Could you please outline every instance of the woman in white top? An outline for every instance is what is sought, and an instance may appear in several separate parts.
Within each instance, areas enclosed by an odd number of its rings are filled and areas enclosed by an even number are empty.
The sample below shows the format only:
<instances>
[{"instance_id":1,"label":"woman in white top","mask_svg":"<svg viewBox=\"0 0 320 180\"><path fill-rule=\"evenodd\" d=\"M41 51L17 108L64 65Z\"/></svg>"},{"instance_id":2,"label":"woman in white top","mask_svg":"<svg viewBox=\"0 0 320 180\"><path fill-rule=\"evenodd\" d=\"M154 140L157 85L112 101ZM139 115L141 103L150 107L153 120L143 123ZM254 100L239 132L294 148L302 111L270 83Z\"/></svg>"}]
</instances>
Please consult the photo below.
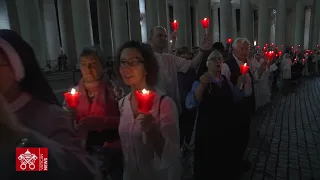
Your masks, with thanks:
<instances>
[{"instance_id":1,"label":"woman in white top","mask_svg":"<svg viewBox=\"0 0 320 180\"><path fill-rule=\"evenodd\" d=\"M253 59L252 64L252 66L251 66L254 73L253 73L258 81L254 84L255 92L256 108L258 108L262 107L268 103L270 102L270 97L271 95L269 85L269 78L270 72L268 66L268 60L259 54L256 54Z\"/></svg>"},{"instance_id":2,"label":"woman in white top","mask_svg":"<svg viewBox=\"0 0 320 180\"><path fill-rule=\"evenodd\" d=\"M158 65L150 46L136 41L129 41L121 47L116 61L117 67L124 82L131 87L131 93L119 101L119 109L121 114L120 119L119 131L124 159L124 180L175 180L180 179L179 142L178 115L176 107L173 101L168 97L160 96L157 92L151 111L147 114L142 114L138 112L135 91L143 89L154 90L154 86L157 81Z\"/></svg>"},{"instance_id":3,"label":"woman in white top","mask_svg":"<svg viewBox=\"0 0 320 180\"><path fill-rule=\"evenodd\" d=\"M292 59L291 61L290 56L287 52L285 55L284 53L283 59L281 61L282 80L283 82L282 86L282 90L285 95L288 94L291 89L291 73Z\"/></svg>"}]
</instances>

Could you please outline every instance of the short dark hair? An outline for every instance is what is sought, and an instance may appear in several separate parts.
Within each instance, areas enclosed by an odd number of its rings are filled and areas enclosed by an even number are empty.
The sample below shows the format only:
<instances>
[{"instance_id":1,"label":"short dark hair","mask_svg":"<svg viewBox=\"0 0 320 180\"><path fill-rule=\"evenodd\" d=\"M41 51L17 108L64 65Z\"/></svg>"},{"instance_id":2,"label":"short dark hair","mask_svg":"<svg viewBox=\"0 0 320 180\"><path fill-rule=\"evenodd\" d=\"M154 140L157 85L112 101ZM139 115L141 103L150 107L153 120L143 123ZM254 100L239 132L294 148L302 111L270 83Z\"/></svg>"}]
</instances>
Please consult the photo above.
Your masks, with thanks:
<instances>
[{"instance_id":1,"label":"short dark hair","mask_svg":"<svg viewBox=\"0 0 320 180\"><path fill-rule=\"evenodd\" d=\"M136 41L129 41L122 45L117 53L115 67L118 74L120 74L119 69L120 68L121 54L122 53L124 49L131 48L137 49L141 54L144 60L144 67L146 71L147 75L146 76L146 83L148 87L152 88L156 85L158 78L158 73L159 69L158 65L157 60L152 49L150 45Z\"/></svg>"},{"instance_id":2,"label":"short dark hair","mask_svg":"<svg viewBox=\"0 0 320 180\"><path fill-rule=\"evenodd\" d=\"M223 53L224 51L224 47L223 43L219 42L217 42L212 45L212 49L215 50L220 51L220 53Z\"/></svg>"}]
</instances>

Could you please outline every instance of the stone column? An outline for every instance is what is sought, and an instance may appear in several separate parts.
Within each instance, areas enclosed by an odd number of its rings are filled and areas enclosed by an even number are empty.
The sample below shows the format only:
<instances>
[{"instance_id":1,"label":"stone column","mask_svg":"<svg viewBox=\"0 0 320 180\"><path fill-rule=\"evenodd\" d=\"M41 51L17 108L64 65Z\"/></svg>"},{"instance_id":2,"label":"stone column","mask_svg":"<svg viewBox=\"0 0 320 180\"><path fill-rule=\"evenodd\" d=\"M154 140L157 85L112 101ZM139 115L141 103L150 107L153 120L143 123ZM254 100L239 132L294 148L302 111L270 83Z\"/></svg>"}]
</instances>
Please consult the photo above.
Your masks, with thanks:
<instances>
[{"instance_id":1,"label":"stone column","mask_svg":"<svg viewBox=\"0 0 320 180\"><path fill-rule=\"evenodd\" d=\"M79 59L79 55L84 47L90 46L94 45L93 40L92 27L91 20L90 7L89 0L71 0L72 13L74 29L75 38L77 53Z\"/></svg>"},{"instance_id":2,"label":"stone column","mask_svg":"<svg viewBox=\"0 0 320 180\"><path fill-rule=\"evenodd\" d=\"M129 30L130 40L134 40L141 41L141 24L140 19L141 21L139 5L139 0L129 0L128 3L129 25Z\"/></svg>"},{"instance_id":3,"label":"stone column","mask_svg":"<svg viewBox=\"0 0 320 180\"><path fill-rule=\"evenodd\" d=\"M302 49L304 44L304 39L305 17L305 6L303 6L302 1L303 0L297 0L296 4L295 13L295 24L294 41L294 45L296 46L300 44L301 46Z\"/></svg>"},{"instance_id":4,"label":"stone column","mask_svg":"<svg viewBox=\"0 0 320 180\"><path fill-rule=\"evenodd\" d=\"M268 8L268 0L260 0L258 14L258 44L256 45L259 45L263 47L266 43L269 43L270 31L270 25L269 20L270 16Z\"/></svg>"},{"instance_id":5,"label":"stone column","mask_svg":"<svg viewBox=\"0 0 320 180\"><path fill-rule=\"evenodd\" d=\"M111 19L110 4L110 0L97 0L97 9L98 17L99 33L100 47L102 52L102 56L104 60L110 59L108 60L110 60L114 53L113 45L112 40L112 36Z\"/></svg>"},{"instance_id":6,"label":"stone column","mask_svg":"<svg viewBox=\"0 0 320 180\"><path fill-rule=\"evenodd\" d=\"M46 39L44 32L44 24L42 24L42 22L40 18L41 16L39 2L38 0L31 0L27 1L23 0L17 0L16 3L19 19L21 31L21 35L23 38L25 40L31 45L34 51L38 61L40 67L43 68L45 67L47 59L46 55L47 49L46 50L47 47L45 39Z\"/></svg>"},{"instance_id":7,"label":"stone column","mask_svg":"<svg viewBox=\"0 0 320 180\"><path fill-rule=\"evenodd\" d=\"M151 28L152 28L159 25L158 22L158 12L157 1L159 0L145 0L146 13L146 17L147 29L148 37L149 39L149 35Z\"/></svg>"},{"instance_id":8,"label":"stone column","mask_svg":"<svg viewBox=\"0 0 320 180\"><path fill-rule=\"evenodd\" d=\"M71 1L62 0L58 0L58 5L59 23L61 40L62 48L64 52L67 56L69 64L69 68L73 69L76 68L77 62L78 62L76 45L74 29L74 25L72 16L71 5Z\"/></svg>"},{"instance_id":9,"label":"stone column","mask_svg":"<svg viewBox=\"0 0 320 180\"><path fill-rule=\"evenodd\" d=\"M233 29L232 22L232 6L230 0L221 0L220 3L220 34L220 41L224 43L224 44L228 44L227 43L228 38L232 37L232 27Z\"/></svg>"},{"instance_id":10,"label":"stone column","mask_svg":"<svg viewBox=\"0 0 320 180\"><path fill-rule=\"evenodd\" d=\"M199 28L199 42L200 44L205 35L205 31L202 26L200 22L203 18L209 18L211 17L211 4L210 0L199 0L197 6L198 4L198 20L195 25ZM208 33L211 34L212 30L209 25ZM210 19L210 23L212 23L212 20Z\"/></svg>"},{"instance_id":11,"label":"stone column","mask_svg":"<svg viewBox=\"0 0 320 180\"><path fill-rule=\"evenodd\" d=\"M21 32L19 18L17 9L16 0L5 0L7 11L9 19L10 29L16 32L21 35Z\"/></svg>"},{"instance_id":12,"label":"stone column","mask_svg":"<svg viewBox=\"0 0 320 180\"><path fill-rule=\"evenodd\" d=\"M219 23L218 8L219 4L217 3L213 3L212 6L212 21L211 25L212 23L213 35L213 42L219 42L220 40L219 27Z\"/></svg>"},{"instance_id":13,"label":"stone column","mask_svg":"<svg viewBox=\"0 0 320 180\"><path fill-rule=\"evenodd\" d=\"M114 47L116 51L117 53L117 51L121 46L122 45L129 40L128 23L127 15L126 17L125 15L123 14L127 12L126 4L126 0L111 0L111 4L112 6L111 10L112 14L112 19L113 25L112 23L113 33ZM141 23L137 24L139 26L140 24Z\"/></svg>"},{"instance_id":14,"label":"stone column","mask_svg":"<svg viewBox=\"0 0 320 180\"><path fill-rule=\"evenodd\" d=\"M232 7L232 19L231 17L232 23L232 31L231 29L232 33L232 36L231 36L227 38L232 38L234 41L238 36L237 22L236 15L236 10L238 10L234 7Z\"/></svg>"},{"instance_id":15,"label":"stone column","mask_svg":"<svg viewBox=\"0 0 320 180\"><path fill-rule=\"evenodd\" d=\"M311 36L310 40L310 44L309 49L313 49L317 47L315 46L320 43L318 41L319 37L319 33L320 21L319 23L320 15L320 2L316 0L312 1L314 2L311 15L312 16L311 20L312 18L311 24L312 24L311 28L312 27L310 36Z\"/></svg>"},{"instance_id":16,"label":"stone column","mask_svg":"<svg viewBox=\"0 0 320 180\"><path fill-rule=\"evenodd\" d=\"M295 21L295 12L294 12L290 9L287 10L286 25L286 42L287 46L293 46L298 47L294 45L294 31L296 22ZM300 42L299 44L301 45Z\"/></svg>"},{"instance_id":17,"label":"stone column","mask_svg":"<svg viewBox=\"0 0 320 180\"><path fill-rule=\"evenodd\" d=\"M250 0L240 0L240 31L241 37L248 38L249 38L249 34L251 36L250 31L251 29L250 25L253 23L250 23L250 22L252 18L252 13L250 5Z\"/></svg>"},{"instance_id":18,"label":"stone column","mask_svg":"<svg viewBox=\"0 0 320 180\"><path fill-rule=\"evenodd\" d=\"M276 13L276 45L278 45L280 47L283 43L284 47L288 44L284 44L286 43L286 25L287 13L287 9L286 0L278 0L277 8Z\"/></svg>"},{"instance_id":19,"label":"stone column","mask_svg":"<svg viewBox=\"0 0 320 180\"><path fill-rule=\"evenodd\" d=\"M176 43L176 47L179 48L183 46L187 46L187 41L189 34L188 36L187 29L187 24L191 23L190 22L188 17L187 19L187 13L188 7L187 9L187 4L184 3L184 0L173 0L173 15L174 19L178 21L179 25L178 33L178 37Z\"/></svg>"},{"instance_id":20,"label":"stone column","mask_svg":"<svg viewBox=\"0 0 320 180\"><path fill-rule=\"evenodd\" d=\"M198 22L199 17L198 13L199 9L197 5L197 2L195 1L193 1L192 4L194 10L193 13L194 14L193 19L193 30L194 28L193 35L193 41L192 45L195 47L199 47L199 43L200 39L199 34L199 20Z\"/></svg>"},{"instance_id":21,"label":"stone column","mask_svg":"<svg viewBox=\"0 0 320 180\"><path fill-rule=\"evenodd\" d=\"M56 14L56 10L54 0L41 0L42 2L42 12L43 22L45 26L45 31L46 39L48 50L48 59L51 60L55 60L58 58L60 51L60 41L59 32Z\"/></svg>"}]
</instances>

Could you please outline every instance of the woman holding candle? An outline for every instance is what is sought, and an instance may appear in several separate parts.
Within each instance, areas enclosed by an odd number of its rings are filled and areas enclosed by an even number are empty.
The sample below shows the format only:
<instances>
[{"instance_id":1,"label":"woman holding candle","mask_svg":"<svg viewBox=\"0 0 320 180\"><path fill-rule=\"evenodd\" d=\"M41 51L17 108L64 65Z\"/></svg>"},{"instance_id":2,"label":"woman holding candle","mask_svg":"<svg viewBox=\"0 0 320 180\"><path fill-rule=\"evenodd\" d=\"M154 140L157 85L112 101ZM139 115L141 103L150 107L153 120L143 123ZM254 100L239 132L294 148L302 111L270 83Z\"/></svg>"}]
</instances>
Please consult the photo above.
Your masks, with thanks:
<instances>
[{"instance_id":1,"label":"woman holding candle","mask_svg":"<svg viewBox=\"0 0 320 180\"><path fill-rule=\"evenodd\" d=\"M159 180L180 179L180 157L178 119L178 115L176 107L173 101L168 97L162 96L155 92L154 87L157 81L158 65L155 57L150 46L136 41L131 41L124 44L120 49L116 60L117 68L123 80L131 89L131 93L118 102L121 115L120 120L119 131L124 159L124 179L127 180ZM142 99L137 99L136 92L143 89L147 92L155 95L153 102L148 102L151 103L150 112L139 112L138 105Z\"/></svg>"},{"instance_id":2,"label":"woman holding candle","mask_svg":"<svg viewBox=\"0 0 320 180\"><path fill-rule=\"evenodd\" d=\"M255 54L252 63L252 72L255 80L254 89L255 95L256 109L263 107L265 105L270 102L270 96L271 96L269 84L269 80L270 72L268 66L268 60L260 54Z\"/></svg>"},{"instance_id":3,"label":"woman holding candle","mask_svg":"<svg viewBox=\"0 0 320 180\"><path fill-rule=\"evenodd\" d=\"M235 88L227 79L225 76L221 75L221 71L223 60L221 53L217 51L213 51L209 56L206 63L208 71L201 76L198 80L194 82L191 90L186 99L186 107L189 109L198 108L198 116L196 125L195 140L194 167L195 179L203 179L203 177L212 177L213 173L215 177L223 177L223 179L232 180L237 174L235 172L238 167L233 165L237 164L233 155L234 148L232 143L233 139L237 135L233 133L235 129L238 120L234 116L235 111L234 106L235 102L240 100L245 95L239 90L243 81L244 76L239 76L238 83ZM207 166L213 162L217 165L215 169L210 166ZM213 148L209 147L215 145L219 147Z\"/></svg>"},{"instance_id":4,"label":"woman holding candle","mask_svg":"<svg viewBox=\"0 0 320 180\"><path fill-rule=\"evenodd\" d=\"M95 153L112 149L112 152L104 154L107 160L112 162L115 172L110 169L108 173L112 176L113 179L122 179L121 171L122 169L121 158L122 160L121 151L120 140L118 132L119 120L120 115L119 113L117 99L123 97L117 97L114 95L118 92L112 91L117 89L121 91L124 95L124 91L119 87L113 88L109 79L104 76L100 55L97 49L90 47L83 49L80 55L80 67L82 78L74 89L80 94L79 96L78 103L75 107L71 107L66 104L67 108L72 112L75 122L75 126L79 136L81 137L83 144L89 152Z\"/></svg>"},{"instance_id":5,"label":"woman holding candle","mask_svg":"<svg viewBox=\"0 0 320 180\"><path fill-rule=\"evenodd\" d=\"M69 152L75 154L80 159L86 158L86 154L81 151L76 147L75 136L70 120L67 115L60 106L50 86L43 75L39 66L34 52L30 45L25 41L16 33L10 30L0 30L0 92L8 102L11 109L17 117L18 121L27 128L39 132L41 135L53 140L65 146L69 147ZM89 170L90 167L82 170ZM94 174L98 172L91 172Z\"/></svg>"}]
</instances>

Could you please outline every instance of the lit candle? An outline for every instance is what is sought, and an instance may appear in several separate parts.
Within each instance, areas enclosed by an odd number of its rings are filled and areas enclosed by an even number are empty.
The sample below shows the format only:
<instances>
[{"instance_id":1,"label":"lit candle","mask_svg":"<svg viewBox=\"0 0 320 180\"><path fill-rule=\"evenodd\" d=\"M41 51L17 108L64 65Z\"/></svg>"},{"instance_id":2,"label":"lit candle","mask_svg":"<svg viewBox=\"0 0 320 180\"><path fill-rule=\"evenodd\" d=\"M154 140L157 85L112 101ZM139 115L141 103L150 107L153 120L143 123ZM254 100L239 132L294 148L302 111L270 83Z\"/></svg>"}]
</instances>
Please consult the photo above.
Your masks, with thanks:
<instances>
[{"instance_id":1,"label":"lit candle","mask_svg":"<svg viewBox=\"0 0 320 180\"><path fill-rule=\"evenodd\" d=\"M257 42L255 41L254 41L254 45L255 47Z\"/></svg>"},{"instance_id":2,"label":"lit candle","mask_svg":"<svg viewBox=\"0 0 320 180\"><path fill-rule=\"evenodd\" d=\"M242 75L246 74L248 71L250 67L251 66L246 65L248 64L246 62L245 64L240 66L240 71Z\"/></svg>"},{"instance_id":3,"label":"lit candle","mask_svg":"<svg viewBox=\"0 0 320 180\"><path fill-rule=\"evenodd\" d=\"M274 43L271 43L272 46L274 46Z\"/></svg>"},{"instance_id":4,"label":"lit candle","mask_svg":"<svg viewBox=\"0 0 320 180\"><path fill-rule=\"evenodd\" d=\"M209 20L210 22L209 18L205 18L201 20L201 23L203 27L205 30L206 34L208 34L208 30L207 30L209 26Z\"/></svg>"},{"instance_id":5,"label":"lit candle","mask_svg":"<svg viewBox=\"0 0 320 180\"><path fill-rule=\"evenodd\" d=\"M231 44L232 40L232 38L228 38L227 42L229 43L227 44Z\"/></svg>"},{"instance_id":6,"label":"lit candle","mask_svg":"<svg viewBox=\"0 0 320 180\"><path fill-rule=\"evenodd\" d=\"M258 44L257 48L260 49L260 46Z\"/></svg>"},{"instance_id":7,"label":"lit candle","mask_svg":"<svg viewBox=\"0 0 320 180\"><path fill-rule=\"evenodd\" d=\"M177 20L174 20L171 24L172 30L174 31L178 30L178 28L179 24Z\"/></svg>"},{"instance_id":8,"label":"lit candle","mask_svg":"<svg viewBox=\"0 0 320 180\"><path fill-rule=\"evenodd\" d=\"M73 87L72 90L69 92L64 93L64 95L66 102L67 106L71 108L76 108L78 106L80 94L81 93L77 92Z\"/></svg>"},{"instance_id":9,"label":"lit candle","mask_svg":"<svg viewBox=\"0 0 320 180\"><path fill-rule=\"evenodd\" d=\"M145 114L149 113L153 105L154 98L156 94L157 93L144 89L142 90L138 90L135 92L137 100L138 107L138 111Z\"/></svg>"},{"instance_id":10,"label":"lit candle","mask_svg":"<svg viewBox=\"0 0 320 180\"><path fill-rule=\"evenodd\" d=\"M248 67L246 62L245 64L240 66L240 73L243 75L247 73L250 67L249 65ZM243 83L241 83L240 88L241 89L243 89Z\"/></svg>"}]
</instances>

